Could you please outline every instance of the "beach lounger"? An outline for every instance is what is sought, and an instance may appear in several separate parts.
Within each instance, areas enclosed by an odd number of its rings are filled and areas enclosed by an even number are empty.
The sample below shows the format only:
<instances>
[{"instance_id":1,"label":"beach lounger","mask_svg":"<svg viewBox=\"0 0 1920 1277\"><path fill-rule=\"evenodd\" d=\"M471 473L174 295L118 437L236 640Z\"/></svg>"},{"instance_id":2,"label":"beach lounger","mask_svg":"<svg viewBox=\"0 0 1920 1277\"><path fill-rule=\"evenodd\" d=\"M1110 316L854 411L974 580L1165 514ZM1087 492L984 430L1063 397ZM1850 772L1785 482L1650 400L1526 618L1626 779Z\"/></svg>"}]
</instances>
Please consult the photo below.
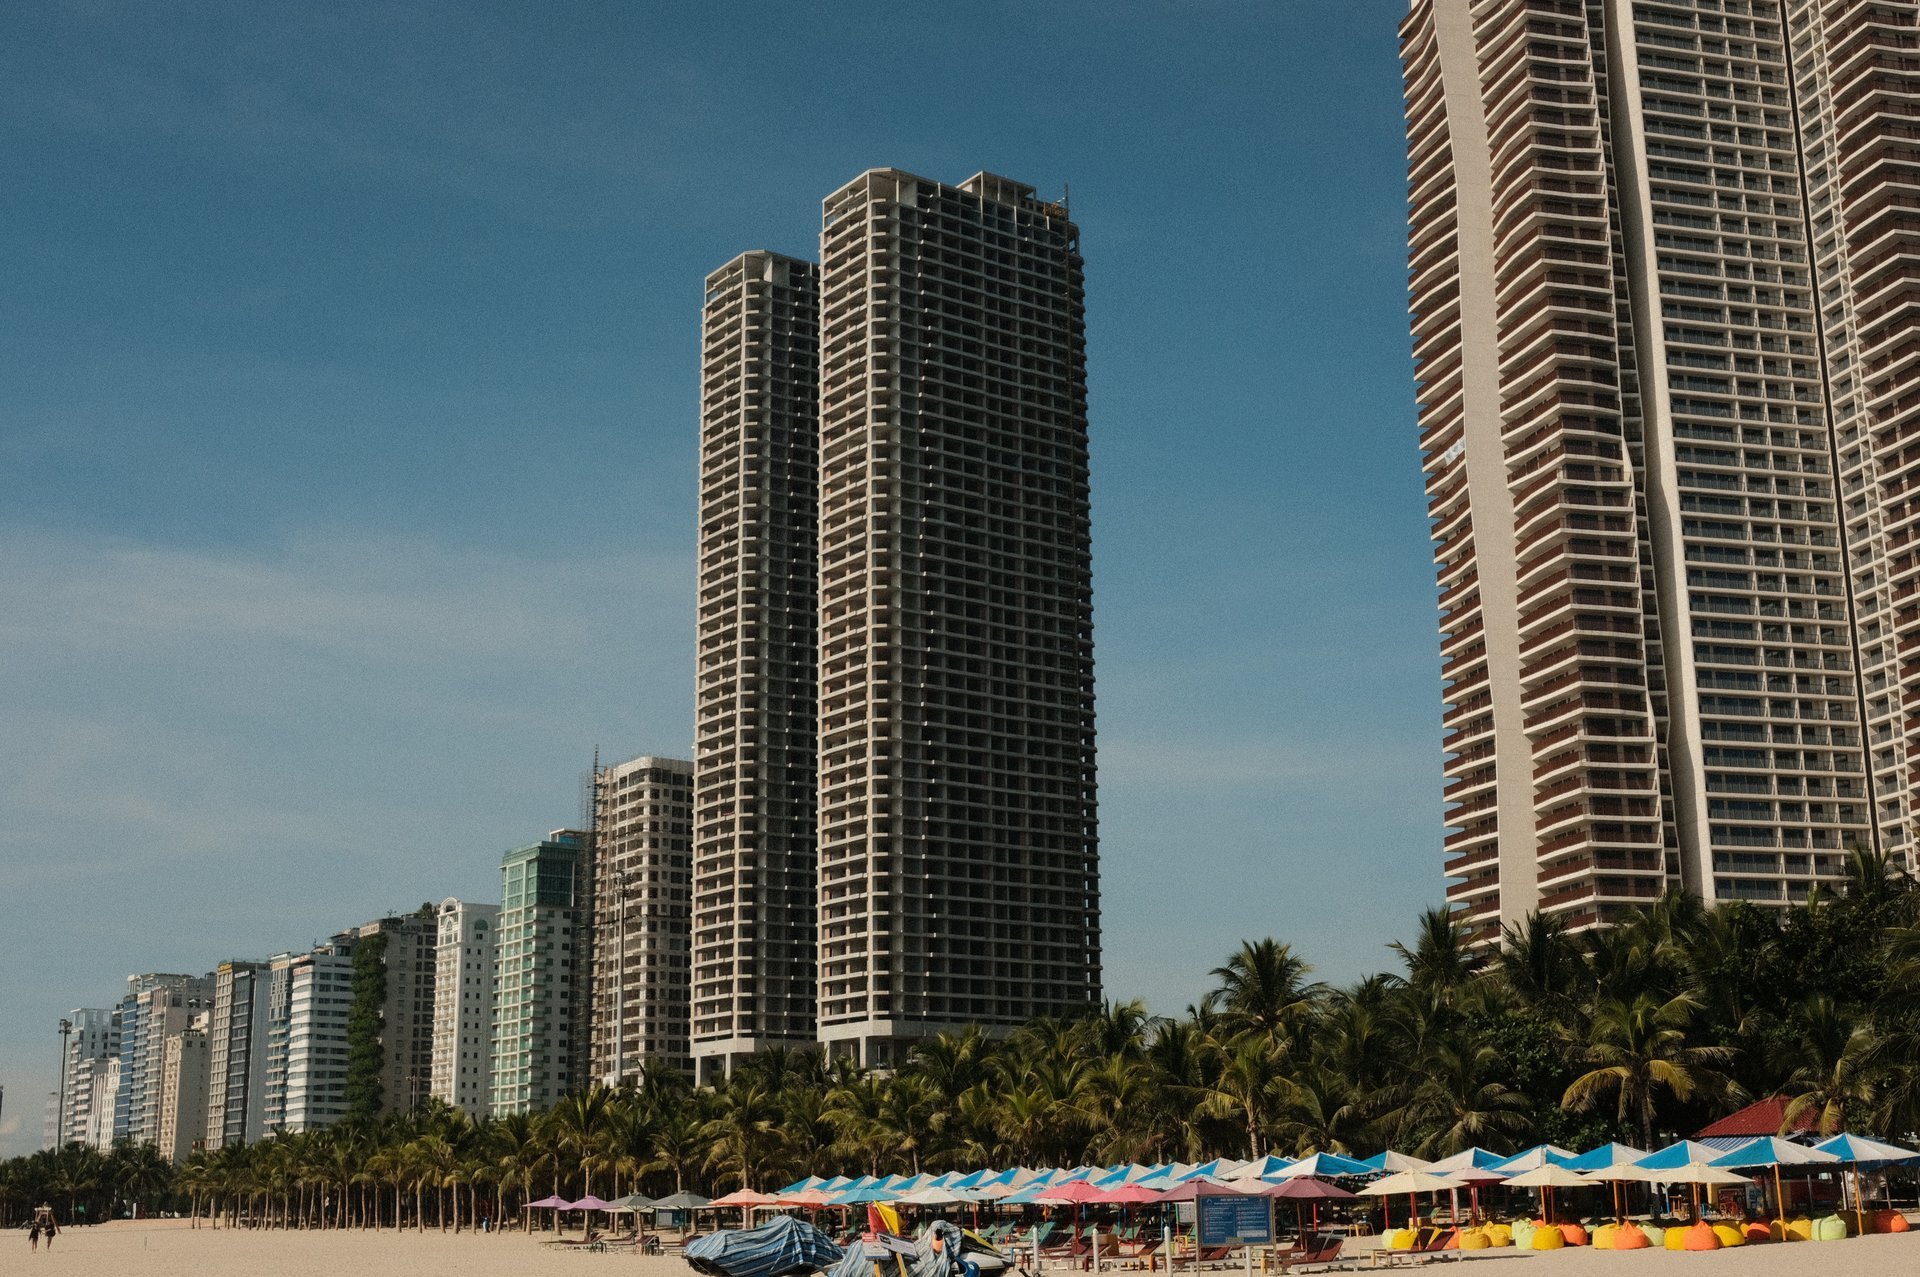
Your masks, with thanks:
<instances>
[{"instance_id":1,"label":"beach lounger","mask_svg":"<svg viewBox=\"0 0 1920 1277\"><path fill-rule=\"evenodd\" d=\"M1293 1248L1273 1253L1271 1259L1280 1272L1285 1273L1308 1267L1332 1264L1340 1260L1345 1240L1337 1235L1317 1234L1302 1238L1300 1244Z\"/></svg>"}]
</instances>

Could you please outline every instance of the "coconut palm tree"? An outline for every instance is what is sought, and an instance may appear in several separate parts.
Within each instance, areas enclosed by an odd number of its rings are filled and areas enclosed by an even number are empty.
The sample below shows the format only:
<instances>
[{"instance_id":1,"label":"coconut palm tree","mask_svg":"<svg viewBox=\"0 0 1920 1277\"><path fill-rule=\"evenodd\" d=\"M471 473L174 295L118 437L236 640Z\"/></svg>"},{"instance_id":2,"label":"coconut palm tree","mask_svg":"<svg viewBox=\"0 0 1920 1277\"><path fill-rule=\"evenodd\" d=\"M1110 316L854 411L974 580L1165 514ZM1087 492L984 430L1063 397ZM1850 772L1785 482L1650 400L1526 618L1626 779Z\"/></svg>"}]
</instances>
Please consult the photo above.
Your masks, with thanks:
<instances>
[{"instance_id":1,"label":"coconut palm tree","mask_svg":"<svg viewBox=\"0 0 1920 1277\"><path fill-rule=\"evenodd\" d=\"M1734 1057L1730 1046L1691 1043L1688 1031L1699 1004L1687 993L1662 1000L1651 992L1641 992L1629 1000L1607 995L1593 1008L1586 1041L1574 1049L1577 1064L1588 1066L1568 1087L1561 1103L1576 1113L1595 1109L1612 1097L1618 1121L1636 1131L1643 1145L1651 1148L1659 1098L1664 1093L1679 1101L1730 1092L1730 1081L1717 1069Z\"/></svg>"}]
</instances>

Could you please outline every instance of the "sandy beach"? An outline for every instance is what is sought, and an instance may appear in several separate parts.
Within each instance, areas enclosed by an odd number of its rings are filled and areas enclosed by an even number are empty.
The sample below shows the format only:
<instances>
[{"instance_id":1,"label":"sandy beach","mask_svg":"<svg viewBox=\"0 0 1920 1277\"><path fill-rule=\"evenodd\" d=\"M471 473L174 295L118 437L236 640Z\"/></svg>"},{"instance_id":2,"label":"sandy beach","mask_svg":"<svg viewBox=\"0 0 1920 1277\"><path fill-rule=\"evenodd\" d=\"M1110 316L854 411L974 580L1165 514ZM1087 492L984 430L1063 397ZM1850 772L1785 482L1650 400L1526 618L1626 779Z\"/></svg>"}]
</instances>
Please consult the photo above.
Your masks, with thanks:
<instances>
[{"instance_id":1,"label":"sandy beach","mask_svg":"<svg viewBox=\"0 0 1920 1277\"><path fill-rule=\"evenodd\" d=\"M93 1277L110 1272L123 1277L309 1277L324 1273L436 1277L676 1277L693 1272L680 1258L549 1250L528 1236L343 1231L303 1232L191 1229L179 1221L119 1223L62 1232L52 1252L31 1253L24 1231L0 1235L13 1252L0 1261L0 1271L54 1277ZM1476 1264L1523 1264L1541 1277L1619 1277L1652 1269L1669 1274L1696 1271L1764 1277L1801 1277L1809 1268L1862 1277L1888 1277L1920 1271L1920 1232L1835 1242L1756 1246L1705 1254L1572 1250L1544 1253L1505 1251L1479 1252L1466 1258ZM1370 1271L1364 1252L1356 1250L1350 1265ZM1244 1270L1216 1270L1224 1277Z\"/></svg>"}]
</instances>

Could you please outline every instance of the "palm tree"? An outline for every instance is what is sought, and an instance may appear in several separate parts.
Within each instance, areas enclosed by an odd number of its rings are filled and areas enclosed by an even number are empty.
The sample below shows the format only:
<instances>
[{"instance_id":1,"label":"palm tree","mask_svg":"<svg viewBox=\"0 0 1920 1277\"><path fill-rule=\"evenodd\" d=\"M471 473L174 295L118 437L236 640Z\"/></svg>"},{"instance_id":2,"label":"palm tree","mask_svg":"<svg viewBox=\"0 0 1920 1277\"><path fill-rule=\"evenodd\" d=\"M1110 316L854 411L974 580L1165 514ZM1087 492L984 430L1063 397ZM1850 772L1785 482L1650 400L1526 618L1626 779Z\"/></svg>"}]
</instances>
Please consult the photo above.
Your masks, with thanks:
<instances>
[{"instance_id":1,"label":"palm tree","mask_svg":"<svg viewBox=\"0 0 1920 1277\"><path fill-rule=\"evenodd\" d=\"M1312 966L1294 954L1289 945L1268 938L1255 942L1244 942L1225 964L1209 973L1220 982L1217 1001L1230 1032L1250 1030L1274 1034L1308 1016L1316 999L1324 991L1322 986L1305 982Z\"/></svg>"},{"instance_id":2,"label":"palm tree","mask_svg":"<svg viewBox=\"0 0 1920 1277\"><path fill-rule=\"evenodd\" d=\"M1279 1110L1291 1097L1294 1089L1286 1071L1289 1060L1288 1043L1253 1028L1214 1046L1219 1066L1199 1106L1205 1115L1234 1118L1243 1125L1249 1157L1259 1158L1265 1155L1265 1136Z\"/></svg>"},{"instance_id":3,"label":"palm tree","mask_svg":"<svg viewBox=\"0 0 1920 1277\"><path fill-rule=\"evenodd\" d=\"M754 1080L735 1080L715 1094L715 1112L702 1131L709 1143L708 1166L737 1181L742 1189L752 1190L758 1174L779 1144L776 1106L764 1087Z\"/></svg>"},{"instance_id":4,"label":"palm tree","mask_svg":"<svg viewBox=\"0 0 1920 1277\"><path fill-rule=\"evenodd\" d=\"M1461 925L1451 907L1442 905L1424 910L1418 918L1416 941L1412 948L1396 941L1389 945L1407 967L1407 983L1449 1005L1473 975L1473 958L1467 944L1467 929Z\"/></svg>"},{"instance_id":5,"label":"palm tree","mask_svg":"<svg viewBox=\"0 0 1920 1277\"><path fill-rule=\"evenodd\" d=\"M1664 1001L1650 992L1640 992L1629 1001L1609 995L1593 1009L1586 1042L1575 1051L1579 1063L1591 1066L1568 1086L1561 1104L1572 1111L1591 1111L1611 1095L1615 1101L1617 1120L1637 1131L1643 1145L1651 1148L1658 1101L1662 1091L1683 1103L1698 1094L1727 1093L1730 1082L1713 1067L1732 1059L1733 1051L1727 1046L1691 1044L1687 1032L1698 1005L1690 994L1680 994Z\"/></svg>"},{"instance_id":6,"label":"palm tree","mask_svg":"<svg viewBox=\"0 0 1920 1277\"><path fill-rule=\"evenodd\" d=\"M1869 1026L1843 1014L1830 995L1814 994L1793 1019L1788 1061L1793 1067L1781 1089L1788 1098L1781 1133L1786 1135L1811 1116L1823 1137L1847 1130L1849 1105L1864 1111L1876 1098L1871 1065L1877 1038Z\"/></svg>"},{"instance_id":7,"label":"palm tree","mask_svg":"<svg viewBox=\"0 0 1920 1277\"><path fill-rule=\"evenodd\" d=\"M1502 1058L1493 1047L1451 1035L1434 1043L1416 1070L1418 1076L1401 1117L1403 1131L1421 1132L1413 1151L1419 1157L1437 1159L1478 1145L1497 1152L1514 1151L1534 1130L1526 1097L1510 1086Z\"/></svg>"}]
</instances>

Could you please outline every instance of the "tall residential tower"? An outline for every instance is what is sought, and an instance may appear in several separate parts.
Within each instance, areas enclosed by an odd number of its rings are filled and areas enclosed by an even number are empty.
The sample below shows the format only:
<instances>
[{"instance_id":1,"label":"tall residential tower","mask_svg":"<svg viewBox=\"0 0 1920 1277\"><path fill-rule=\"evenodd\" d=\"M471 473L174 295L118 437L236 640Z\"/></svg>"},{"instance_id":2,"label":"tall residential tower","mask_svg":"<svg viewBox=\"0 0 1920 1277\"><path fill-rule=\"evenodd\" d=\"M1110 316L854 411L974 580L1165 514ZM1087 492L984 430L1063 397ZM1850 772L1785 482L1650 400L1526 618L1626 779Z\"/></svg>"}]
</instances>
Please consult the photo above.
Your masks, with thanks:
<instances>
[{"instance_id":1,"label":"tall residential tower","mask_svg":"<svg viewBox=\"0 0 1920 1277\"><path fill-rule=\"evenodd\" d=\"M818 268L811 263L756 250L742 255L707 277L703 314L697 700L692 926L692 1055L704 1083L765 1046L811 1046L815 1040L816 859L815 854L815 652L817 621Z\"/></svg>"},{"instance_id":2,"label":"tall residential tower","mask_svg":"<svg viewBox=\"0 0 1920 1277\"><path fill-rule=\"evenodd\" d=\"M981 172L956 187L887 168L869 171L825 200L820 293L818 774L819 1038L834 1052L886 1067L914 1040L967 1022L1003 1029L1040 1015L1076 1016L1099 1003L1100 957L1084 294L1078 231L1062 205L1037 199L1032 187Z\"/></svg>"},{"instance_id":3,"label":"tall residential tower","mask_svg":"<svg viewBox=\"0 0 1920 1277\"><path fill-rule=\"evenodd\" d=\"M1450 898L1481 941L1537 909L1588 927L1682 885L1709 900L1793 901L1841 873L1847 846L1881 847L1912 860L1913 755L1920 750L1920 504L1905 495L1920 456L1913 279L1920 232L1910 119L1920 108L1914 0L1415 0L1401 30L1408 122L1410 291L1421 435L1440 589Z\"/></svg>"}]
</instances>

